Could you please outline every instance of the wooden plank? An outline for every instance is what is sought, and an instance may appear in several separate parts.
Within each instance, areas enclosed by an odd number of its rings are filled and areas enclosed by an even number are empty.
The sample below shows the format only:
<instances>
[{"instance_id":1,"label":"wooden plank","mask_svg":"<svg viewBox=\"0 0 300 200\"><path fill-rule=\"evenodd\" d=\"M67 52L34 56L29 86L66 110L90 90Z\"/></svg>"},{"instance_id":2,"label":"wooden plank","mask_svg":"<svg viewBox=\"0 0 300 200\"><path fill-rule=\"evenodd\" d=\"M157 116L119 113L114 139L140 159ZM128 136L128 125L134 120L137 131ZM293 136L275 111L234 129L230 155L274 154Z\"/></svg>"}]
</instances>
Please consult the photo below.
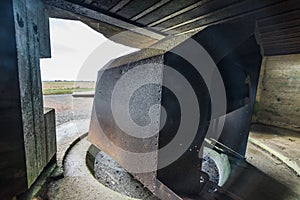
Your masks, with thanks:
<instances>
[{"instance_id":1,"label":"wooden plank","mask_svg":"<svg viewBox=\"0 0 300 200\"><path fill-rule=\"evenodd\" d=\"M160 1L148 8L136 15L129 20L135 21L150 13L155 10L161 7L171 1L172 0L160 0Z\"/></svg>"},{"instance_id":2,"label":"wooden plank","mask_svg":"<svg viewBox=\"0 0 300 200\"><path fill-rule=\"evenodd\" d=\"M197 16L192 16L194 17L188 20L187 19L180 23L177 23L172 26L167 28L163 30L163 32L167 32L174 29L179 30L180 28L180 27L188 25L197 23L197 21L214 16L217 14L229 15L226 13L230 12L227 10L233 10L236 12L244 12L244 10L239 7L244 6L245 2L246 1L240 1L230 4L225 4L225 5L221 7L211 6L214 8L210 10L209 11L205 10L205 13L197 14Z\"/></svg>"},{"instance_id":3,"label":"wooden plank","mask_svg":"<svg viewBox=\"0 0 300 200\"><path fill-rule=\"evenodd\" d=\"M27 181L28 187L30 187L39 175L47 163L46 161L45 136L43 114L43 104L40 69L39 62L40 56L39 36L38 17L37 15L39 6L41 5L39 0L32 1L18 0L14 0L16 18L21 17L24 25L20 27L17 19L15 23L16 31L19 74L19 82L21 101L21 107L23 126L23 132L26 161Z\"/></svg>"},{"instance_id":4,"label":"wooden plank","mask_svg":"<svg viewBox=\"0 0 300 200\"><path fill-rule=\"evenodd\" d=\"M257 23L259 27L262 27L267 26L271 24L276 24L292 20L299 19L300 11L300 10L296 8L297 9L286 12L280 13L276 15L274 15L264 18L258 20Z\"/></svg>"},{"instance_id":5,"label":"wooden plank","mask_svg":"<svg viewBox=\"0 0 300 200\"><path fill-rule=\"evenodd\" d=\"M50 36L49 17L45 7L42 3L40 6L40 7L37 12L38 19L37 23L39 35L39 44L40 58L51 58L51 51Z\"/></svg>"},{"instance_id":6,"label":"wooden plank","mask_svg":"<svg viewBox=\"0 0 300 200\"><path fill-rule=\"evenodd\" d=\"M273 24L266 26L260 26L259 28L259 32L261 33L265 33L274 31L283 29L292 28L298 26L300 26L300 17L299 15L299 19L298 19L287 21L282 22L277 24Z\"/></svg>"},{"instance_id":7,"label":"wooden plank","mask_svg":"<svg viewBox=\"0 0 300 200\"><path fill-rule=\"evenodd\" d=\"M265 51L263 55L266 56L271 56L286 55L299 54L300 52L300 50L282 50L280 51Z\"/></svg>"},{"instance_id":8,"label":"wooden plank","mask_svg":"<svg viewBox=\"0 0 300 200\"><path fill-rule=\"evenodd\" d=\"M35 176L33 179L28 179L28 184L32 185L47 164L46 157L46 140L44 119L43 106L42 86L40 68L40 52L39 35L40 27L38 26L38 22L41 17L37 15L42 8L42 4L41 0L32 0L30 1L26 1L27 11L27 24L28 50L29 54L28 54L30 73L30 79L32 90L32 100L33 108L32 112L34 123L34 129L35 140L31 142L36 144L35 154L36 154L35 158L30 154L27 158L33 159L36 164L36 168L34 172ZM29 170L34 170L30 168Z\"/></svg>"},{"instance_id":9,"label":"wooden plank","mask_svg":"<svg viewBox=\"0 0 300 200\"><path fill-rule=\"evenodd\" d=\"M263 45L265 50L266 49L281 48L287 48L296 47L300 47L300 40L296 40L291 42L277 43L274 39L274 41L275 42L266 44L264 43Z\"/></svg>"},{"instance_id":10,"label":"wooden plank","mask_svg":"<svg viewBox=\"0 0 300 200\"><path fill-rule=\"evenodd\" d=\"M229 0L225 1L221 0L216 0L214 1L205 1L197 7L187 12L181 14L175 17L169 19L161 23L155 25L155 27L159 27L163 29L169 29L167 30L175 29L175 27L183 25L185 23L191 23L195 21L199 16L208 15L208 14L216 11L217 10L223 9L229 6L237 4L241 4L241 0Z\"/></svg>"},{"instance_id":11,"label":"wooden plank","mask_svg":"<svg viewBox=\"0 0 300 200\"><path fill-rule=\"evenodd\" d=\"M46 0L44 1L47 5L51 6L65 10L73 13L79 15L99 21L104 23L111 24L118 27L123 28L127 30L131 30L133 32L153 38L159 40L164 38L166 36L163 34L161 34L153 31L149 29L141 28L135 25L107 15L79 5L65 1L61 0Z\"/></svg>"},{"instance_id":12,"label":"wooden plank","mask_svg":"<svg viewBox=\"0 0 300 200\"><path fill-rule=\"evenodd\" d=\"M264 42L268 43L269 42L278 41L290 39L292 40L296 38L300 37L300 33L298 32L294 32L296 33L288 33L284 35L273 36L270 38L271 37L263 38L259 38L258 36L258 41L259 39L260 43L264 43Z\"/></svg>"},{"instance_id":13,"label":"wooden plank","mask_svg":"<svg viewBox=\"0 0 300 200\"><path fill-rule=\"evenodd\" d=\"M55 156L57 149L56 138L56 134L55 115L55 110L53 109L45 109L44 118L45 123L46 141L46 150L47 158L46 156L47 162L50 162L53 157L54 156Z\"/></svg>"},{"instance_id":14,"label":"wooden plank","mask_svg":"<svg viewBox=\"0 0 300 200\"><path fill-rule=\"evenodd\" d=\"M142 0L144 1L138 0L131 0L129 3L117 12L114 14L116 14L127 19L129 19L138 14L149 8L159 2L161 1L159 0Z\"/></svg>"},{"instance_id":15,"label":"wooden plank","mask_svg":"<svg viewBox=\"0 0 300 200\"><path fill-rule=\"evenodd\" d=\"M187 12L200 6L207 2L212 1L210 0L204 0L200 1L196 0L174 0L154 11L143 17L137 21L139 23L150 26L156 26L156 25L182 14Z\"/></svg>"},{"instance_id":16,"label":"wooden plank","mask_svg":"<svg viewBox=\"0 0 300 200\"><path fill-rule=\"evenodd\" d=\"M87 6L88 7L95 9L99 9L107 11L109 10L121 1L119 0L96 0L98 1L92 0L83 0L82 4ZM73 3L80 3L80 1L78 0L75 2Z\"/></svg>"},{"instance_id":17,"label":"wooden plank","mask_svg":"<svg viewBox=\"0 0 300 200\"><path fill-rule=\"evenodd\" d=\"M254 21L258 19L267 17L271 15L275 15L281 13L291 11L300 8L300 4L296 1L291 0L285 1L278 0L276 1L259 1L265 3L270 2L268 3L272 2L272 4L268 6L260 7L262 8L253 9L243 12L237 13L234 9L235 15L231 14L229 15L225 13L220 12L220 14L216 16L212 16L208 18L205 18L196 22L192 24L188 24L184 26L182 26L177 29L175 29L175 31L185 33L194 32L203 29L203 27L205 27L217 24L224 23L231 21L235 21L245 19L245 20L250 19ZM253 8L250 3L248 8Z\"/></svg>"},{"instance_id":18,"label":"wooden plank","mask_svg":"<svg viewBox=\"0 0 300 200\"><path fill-rule=\"evenodd\" d=\"M276 39L270 38L262 40L260 40L262 44L267 45L275 43L280 44L288 43L292 43L295 42L300 41L300 34L299 32L299 36L295 37L291 37L279 38Z\"/></svg>"},{"instance_id":19,"label":"wooden plank","mask_svg":"<svg viewBox=\"0 0 300 200\"><path fill-rule=\"evenodd\" d=\"M23 134L24 139L26 163L27 181L28 186L30 186L32 182L37 175L36 173L37 165L35 161L36 157L36 137L34 127L33 107L32 98L31 72L29 57L29 53L28 46L29 43L28 38L28 30L27 28L28 24L27 20L26 3L25 1L14 0L15 11L15 15L16 19L22 19L22 26L19 26L18 20L15 21L16 33L16 40L18 58L19 82L21 102L21 108L23 127Z\"/></svg>"},{"instance_id":20,"label":"wooden plank","mask_svg":"<svg viewBox=\"0 0 300 200\"><path fill-rule=\"evenodd\" d=\"M295 26L297 27L294 27L283 29L273 31L264 33L259 33L259 37L262 38L271 38L275 36L282 36L280 35L284 36L291 33L299 33L300 31L300 26Z\"/></svg>"},{"instance_id":21,"label":"wooden plank","mask_svg":"<svg viewBox=\"0 0 300 200\"><path fill-rule=\"evenodd\" d=\"M300 46L298 45L296 45L291 47L287 46L279 48L268 48L264 50L266 51L270 51L268 52L275 51L285 51L292 50L296 50L300 49Z\"/></svg>"},{"instance_id":22,"label":"wooden plank","mask_svg":"<svg viewBox=\"0 0 300 200\"><path fill-rule=\"evenodd\" d=\"M132 0L122 0L120 1L112 8L110 10L111 13L115 13L116 12L122 8Z\"/></svg>"},{"instance_id":23,"label":"wooden plank","mask_svg":"<svg viewBox=\"0 0 300 200\"><path fill-rule=\"evenodd\" d=\"M287 47L288 48L272 49L265 49L264 51L264 55L267 56L283 55L295 54L299 54L300 52L300 48L298 47L289 48Z\"/></svg>"}]
</instances>

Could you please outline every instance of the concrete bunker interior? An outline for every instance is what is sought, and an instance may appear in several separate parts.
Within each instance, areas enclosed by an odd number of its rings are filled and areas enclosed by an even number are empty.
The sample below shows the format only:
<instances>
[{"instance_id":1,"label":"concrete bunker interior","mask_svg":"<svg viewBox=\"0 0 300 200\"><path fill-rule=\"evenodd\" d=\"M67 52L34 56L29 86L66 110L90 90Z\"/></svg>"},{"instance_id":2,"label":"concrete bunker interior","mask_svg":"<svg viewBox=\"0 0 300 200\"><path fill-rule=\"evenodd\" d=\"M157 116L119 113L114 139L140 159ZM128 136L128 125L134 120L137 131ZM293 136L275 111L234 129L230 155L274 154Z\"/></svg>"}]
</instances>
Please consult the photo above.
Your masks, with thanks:
<instances>
[{"instance_id":1,"label":"concrete bunker interior","mask_svg":"<svg viewBox=\"0 0 300 200\"><path fill-rule=\"evenodd\" d=\"M289 199L296 199L299 194L299 154L296 147L299 142L299 57L298 22L297 16L299 6L296 1L264 1L236 3L220 2L211 5L202 1L198 2L164 1L140 3L133 1L100 2L78 1L21 1L5 0L0 4L3 11L1 19L5 32L1 36L2 45L1 54L3 79L1 103L1 127L6 134L1 135L2 162L1 175L3 179L1 194L2 199L11 199L34 186L38 177L47 171L47 166L55 166L56 156L54 111L43 112L39 59L43 57L50 57L48 16L80 20L108 37L117 34L118 37L112 37L116 42L142 49L141 51L119 58L110 63L103 77L105 81L96 89L95 104L101 106L91 118L90 141L108 154L130 172L124 156L117 150L107 147L99 138L99 130L93 128L93 124L102 120L110 131L108 136L122 146L135 151L152 151L166 145L174 136L172 123L160 132L161 136L142 141L119 137L110 119L110 112L102 101L109 96L111 76L118 77L133 67L141 65L157 66L151 63L162 63L190 76L197 86L194 90L199 90L201 116L210 115L208 87L201 83L201 77L195 78L195 73L181 67L189 67L188 63L171 52L189 52L189 40L193 39L202 45L219 69L225 86L227 105L225 125L221 137L216 140L210 140L203 133L208 120L201 118L197 136L189 147L195 147L195 151L189 148L178 160L164 168L144 173L131 173L157 197L163 199ZM232 178L220 187L210 180L209 174L201 172L198 154L204 150L198 148L204 142L214 146L214 150L227 155L231 165ZM166 126L169 121L175 121L179 111L171 106L177 106L172 93L167 88L146 88L137 91L136 96L150 95L143 102L157 96L148 91L160 92L161 104L167 112ZM144 123L138 116L143 113L139 100L133 98L131 117L140 123ZM164 81L174 83L164 67L158 66L156 72L166 72L155 75L161 78L157 84L162 86ZM267 150L270 159L275 159L280 167L271 167L263 162ZM187 20L193 16L194 8L200 16L198 20ZM179 19L184 21L174 21L179 12L189 14ZM172 3L173 7L164 13L158 11ZM230 112L246 107L232 117ZM159 155L153 160L155 164L162 162ZM211 16L201 13L201 9L212 12ZM247 162L243 159L248 141ZM279 172L281 165L286 166L283 174ZM155 30L150 28L158 24L162 27ZM161 113L158 111L158 121L161 122ZM250 123L255 123L252 127L249 138ZM142 27L148 21L149 28ZM100 97L96 91L103 91ZM209 22L206 26L202 18ZM146 109L152 107L145 103ZM250 5L252 13L247 10ZM246 70L239 70L245 66ZM218 11L215 16L214 9Z\"/></svg>"}]
</instances>

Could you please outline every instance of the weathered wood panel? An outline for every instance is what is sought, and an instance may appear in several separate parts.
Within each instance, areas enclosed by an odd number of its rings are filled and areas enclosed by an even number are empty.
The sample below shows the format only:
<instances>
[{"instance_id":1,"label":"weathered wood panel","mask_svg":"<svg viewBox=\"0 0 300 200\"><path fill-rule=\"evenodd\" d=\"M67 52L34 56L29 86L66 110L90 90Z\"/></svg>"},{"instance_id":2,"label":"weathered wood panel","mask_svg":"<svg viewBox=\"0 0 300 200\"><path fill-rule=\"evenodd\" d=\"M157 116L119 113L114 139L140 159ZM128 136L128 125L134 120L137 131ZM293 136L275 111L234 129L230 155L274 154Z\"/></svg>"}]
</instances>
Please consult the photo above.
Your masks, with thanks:
<instances>
[{"instance_id":1,"label":"weathered wood panel","mask_svg":"<svg viewBox=\"0 0 300 200\"><path fill-rule=\"evenodd\" d=\"M205 4L203 3L210 1L208 0L203 1L199 2L198 0L178 0L174 1L175 0L171 1L159 8L154 10L146 15L140 18L134 19L136 18L130 19L133 20L137 20L137 22L141 24L153 26L159 24L183 13L191 10L199 6Z\"/></svg>"},{"instance_id":2,"label":"weathered wood panel","mask_svg":"<svg viewBox=\"0 0 300 200\"><path fill-rule=\"evenodd\" d=\"M39 27L38 31L39 37L39 44L40 58L51 58L51 51L50 36L49 17L45 6L40 1L40 3L37 16L39 17L38 21L36 22L38 23L37 26Z\"/></svg>"},{"instance_id":3,"label":"weathered wood panel","mask_svg":"<svg viewBox=\"0 0 300 200\"><path fill-rule=\"evenodd\" d=\"M29 38L28 49L30 54L29 57L31 78L32 96L33 112L34 122L35 140L28 142L29 147L25 145L25 148L30 148L33 143L36 145L35 152L35 156L30 154L26 154L26 159L29 159L36 163L36 168L31 170L31 166L27 166L27 171L33 171L34 177L28 177L28 184L31 185L42 171L46 164L46 145L44 117L43 106L42 88L40 68L40 55L39 34L40 28L38 25L38 20L42 19L38 14L40 9L42 9L40 0L32 0L30 1L26 1L27 7L27 14L28 40ZM26 137L26 135L23 136Z\"/></svg>"},{"instance_id":4,"label":"weathered wood panel","mask_svg":"<svg viewBox=\"0 0 300 200\"><path fill-rule=\"evenodd\" d=\"M16 46L15 30L13 6L13 0L2 0L0 3L0 25L1 29L0 36L0 103L0 178L0 200L12 199L12 196L16 193L22 192L27 187L26 176L26 168L24 149L24 142L22 128L22 120L20 100L20 92L18 80L18 68ZM18 15L19 26L22 26L23 16Z\"/></svg>"},{"instance_id":5,"label":"weathered wood panel","mask_svg":"<svg viewBox=\"0 0 300 200\"><path fill-rule=\"evenodd\" d=\"M160 1L158 0L145 1L137 0L132 0L121 9L115 13L125 18L131 18L136 15L142 12L152 6L156 3Z\"/></svg>"},{"instance_id":6,"label":"weathered wood panel","mask_svg":"<svg viewBox=\"0 0 300 200\"><path fill-rule=\"evenodd\" d=\"M54 109L46 108L45 107L44 112L45 129L46 135L46 159L47 163L50 162L53 157L54 156L55 156L57 148L56 141L56 132L55 115L55 111Z\"/></svg>"},{"instance_id":7,"label":"weathered wood panel","mask_svg":"<svg viewBox=\"0 0 300 200\"><path fill-rule=\"evenodd\" d=\"M43 106L42 90L40 70L40 35L43 35L41 24L37 21L44 19L45 16L38 16L42 13L43 7L42 2L39 0L30 1L24 0L13 0L14 5L15 27L15 35L16 39L17 55L19 82L23 128L23 132L27 175L27 184L29 188L47 165L46 154L46 141L44 117Z\"/></svg>"},{"instance_id":8,"label":"weathered wood panel","mask_svg":"<svg viewBox=\"0 0 300 200\"><path fill-rule=\"evenodd\" d=\"M31 70L29 62L29 51L27 46L29 42L27 39L28 34L27 25L27 20L26 5L25 1L20 1L14 0L14 6L15 18L18 20L15 20L15 29L17 49L18 61L19 81L21 104L22 120L23 124L24 142L26 153L26 166L30 166L31 169L36 169L36 162L32 159L28 159L28 155L35 155L36 143L31 141L35 141L36 137L34 129L34 119L33 110L32 95L31 74ZM34 177L33 170L28 170L27 171L27 177Z\"/></svg>"},{"instance_id":9,"label":"weathered wood panel","mask_svg":"<svg viewBox=\"0 0 300 200\"><path fill-rule=\"evenodd\" d=\"M259 108L257 115L257 119L259 122L291 129L300 130L300 54L294 54L296 55L274 56L265 58L262 68L263 68L261 77L259 90L259 94L257 99Z\"/></svg>"}]
</instances>

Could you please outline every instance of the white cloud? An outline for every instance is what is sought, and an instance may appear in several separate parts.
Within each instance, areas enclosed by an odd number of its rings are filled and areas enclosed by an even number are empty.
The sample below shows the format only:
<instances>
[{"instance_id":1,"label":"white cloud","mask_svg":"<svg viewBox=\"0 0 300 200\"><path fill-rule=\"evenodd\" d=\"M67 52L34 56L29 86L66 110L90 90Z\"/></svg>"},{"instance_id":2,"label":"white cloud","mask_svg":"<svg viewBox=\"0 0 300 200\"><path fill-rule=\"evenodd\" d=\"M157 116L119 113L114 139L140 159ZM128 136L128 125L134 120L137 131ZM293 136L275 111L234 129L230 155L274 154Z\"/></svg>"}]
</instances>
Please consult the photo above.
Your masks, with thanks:
<instances>
[{"instance_id":1,"label":"white cloud","mask_svg":"<svg viewBox=\"0 0 300 200\"><path fill-rule=\"evenodd\" d=\"M80 80L95 80L97 72L104 65L112 59L136 50L132 48L122 45L110 41L101 34L95 31L86 25L78 21L57 19L50 19L50 29L51 43L52 59L41 59L41 70L42 80L78 80L78 75L80 72ZM99 60L97 61L98 65L82 69L83 64L89 55L99 46L103 48L103 52L99 52Z\"/></svg>"}]
</instances>

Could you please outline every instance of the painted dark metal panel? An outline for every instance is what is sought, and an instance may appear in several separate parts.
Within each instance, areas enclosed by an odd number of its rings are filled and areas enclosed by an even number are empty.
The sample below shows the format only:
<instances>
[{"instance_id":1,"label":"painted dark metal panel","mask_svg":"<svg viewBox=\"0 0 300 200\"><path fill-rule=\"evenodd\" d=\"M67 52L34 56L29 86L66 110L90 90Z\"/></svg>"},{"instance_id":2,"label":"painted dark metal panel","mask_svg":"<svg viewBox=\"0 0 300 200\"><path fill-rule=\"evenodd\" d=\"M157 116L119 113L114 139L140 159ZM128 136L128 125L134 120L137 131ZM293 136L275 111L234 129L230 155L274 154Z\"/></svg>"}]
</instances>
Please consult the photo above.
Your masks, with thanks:
<instances>
[{"instance_id":1,"label":"painted dark metal panel","mask_svg":"<svg viewBox=\"0 0 300 200\"><path fill-rule=\"evenodd\" d=\"M161 55L132 61L126 65L117 65L110 63L108 69L99 73L89 136L90 141L117 161L155 194L167 199L173 197L179 199L188 196L194 199L201 199L200 195L206 194L213 184L208 181L208 175L201 172L200 148L207 133L208 123L210 123L211 98L202 78L188 62L171 51ZM194 107L200 107L200 119L189 119L198 123L196 136L189 147L173 163L163 167L164 158L158 150L158 157L149 159L149 163L157 162L157 170L149 173L137 174L128 169L128 162L133 163L137 161L124 154L123 150L141 153L162 148L174 138L178 128L177 123L181 122L181 111L176 100L176 96L163 85L178 85L178 90L189 100L187 88L181 88L181 84L163 67L163 75L161 85L161 100L156 98L148 89L141 87L132 94L134 103L127 105L125 101L124 106L129 106L132 111L130 118L137 123L144 120L147 115L143 106L159 103L163 106L167 114L166 123L162 123L162 116L156 116L155 120L160 119L160 133L156 136L158 140L147 138L140 140L130 137L118 127L112 114L112 101L111 97L116 83L132 68L142 66L146 63L153 65L162 62L184 76L190 83L197 96L198 102ZM192 38L204 47L216 64L219 69L225 85L227 104L227 114L225 118L225 125L219 141L229 149L239 155L244 155L249 131L261 58L259 48L254 38L255 23L243 22L225 24L209 27ZM187 49L186 41L172 49ZM125 89L133 86L133 81L121 86ZM186 130L185 135L187 138L191 131ZM184 148L175 143L176 149ZM136 75L134 79L144 78ZM121 101L126 96L120 96ZM201 176L204 181L200 182ZM156 100L152 101L153 96Z\"/></svg>"}]
</instances>

